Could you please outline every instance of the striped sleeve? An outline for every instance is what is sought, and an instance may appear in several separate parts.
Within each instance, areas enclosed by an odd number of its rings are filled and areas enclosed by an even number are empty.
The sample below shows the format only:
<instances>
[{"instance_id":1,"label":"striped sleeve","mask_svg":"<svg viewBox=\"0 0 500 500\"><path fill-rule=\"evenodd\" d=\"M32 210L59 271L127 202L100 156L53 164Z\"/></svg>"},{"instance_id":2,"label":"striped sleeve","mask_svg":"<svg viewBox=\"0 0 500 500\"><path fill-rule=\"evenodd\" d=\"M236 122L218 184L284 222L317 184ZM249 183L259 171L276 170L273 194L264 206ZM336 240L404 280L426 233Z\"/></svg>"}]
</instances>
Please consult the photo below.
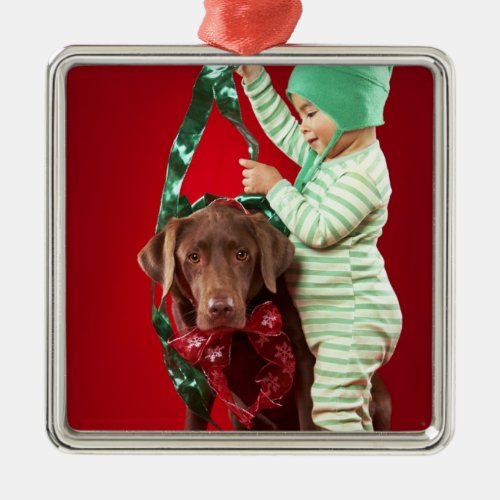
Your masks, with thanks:
<instances>
[{"instance_id":1,"label":"striped sleeve","mask_svg":"<svg viewBox=\"0 0 500 500\"><path fill-rule=\"evenodd\" d=\"M298 121L294 118L287 106L272 85L270 76L264 69L255 80L243 86L245 93L249 97L252 107L257 118L263 129L270 139L289 157L300 166L304 165L308 156L312 151L302 135Z\"/></svg>"},{"instance_id":2,"label":"striped sleeve","mask_svg":"<svg viewBox=\"0 0 500 500\"><path fill-rule=\"evenodd\" d=\"M369 177L360 173L352 172L346 172L334 182L324 194L317 196L317 208L307 201L303 195L286 180L282 180L271 189L267 196L271 206L293 234L306 245L313 248L325 248L337 243L349 234L373 211L380 207L383 203L378 190ZM314 183L309 183L310 192L307 196L314 197Z\"/></svg>"}]
</instances>

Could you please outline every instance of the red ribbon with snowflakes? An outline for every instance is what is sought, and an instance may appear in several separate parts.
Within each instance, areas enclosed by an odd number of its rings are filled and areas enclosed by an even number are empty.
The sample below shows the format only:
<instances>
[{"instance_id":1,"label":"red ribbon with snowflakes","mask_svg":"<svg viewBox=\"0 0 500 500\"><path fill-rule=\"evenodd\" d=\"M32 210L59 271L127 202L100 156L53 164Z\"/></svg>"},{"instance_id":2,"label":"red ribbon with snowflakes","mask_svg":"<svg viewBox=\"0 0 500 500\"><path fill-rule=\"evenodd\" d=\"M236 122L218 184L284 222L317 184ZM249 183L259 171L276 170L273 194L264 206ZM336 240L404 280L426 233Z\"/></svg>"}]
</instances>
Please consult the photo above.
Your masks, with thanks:
<instances>
[{"instance_id":1,"label":"red ribbon with snowflakes","mask_svg":"<svg viewBox=\"0 0 500 500\"><path fill-rule=\"evenodd\" d=\"M281 331L282 321L279 311L275 305L270 302L265 302L254 309L243 331L248 334L249 339L258 354L269 362L260 369L255 379L260 387L256 400L249 406L245 408L235 401L229 387L223 369L230 365L230 356L232 337L232 332L226 331L222 332L209 330L203 331L196 327L183 335L179 335L176 331L168 342L184 359L193 365L199 365L205 374L210 385L216 394L246 428L250 429L253 425L253 420L260 411L281 406L279 401L291 389L296 362L288 335Z\"/></svg>"}]
</instances>

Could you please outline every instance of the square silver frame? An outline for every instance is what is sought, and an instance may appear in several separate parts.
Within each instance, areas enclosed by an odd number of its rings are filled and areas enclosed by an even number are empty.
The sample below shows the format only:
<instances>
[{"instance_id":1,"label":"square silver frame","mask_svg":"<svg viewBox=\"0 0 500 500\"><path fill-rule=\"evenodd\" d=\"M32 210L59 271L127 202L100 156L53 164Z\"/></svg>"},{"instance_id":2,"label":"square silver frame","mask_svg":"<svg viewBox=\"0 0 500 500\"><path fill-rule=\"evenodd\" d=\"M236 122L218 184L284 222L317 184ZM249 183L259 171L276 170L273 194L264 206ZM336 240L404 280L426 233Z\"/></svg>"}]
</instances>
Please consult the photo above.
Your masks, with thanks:
<instances>
[{"instance_id":1,"label":"square silver frame","mask_svg":"<svg viewBox=\"0 0 500 500\"><path fill-rule=\"evenodd\" d=\"M344 46L288 45L271 49L254 56L238 56L207 46L71 46L58 52L49 63L47 87L47 337L46 423L48 435L54 444L63 451L93 453L153 453L324 454L428 454L442 450L449 442L454 432L454 230L455 98L453 65L449 57L437 49L425 47L352 47ZM151 432L133 431L76 431L69 426L66 415L66 365L65 296L66 262L65 257L66 185L66 75L71 68L83 65L211 65L244 64L285 65L325 64L422 66L431 70L434 80L434 130L433 325L433 372L432 391L433 405L431 425L423 431L411 432L367 433L297 432L268 432L264 433L208 431L196 432L174 431Z\"/></svg>"}]
</instances>

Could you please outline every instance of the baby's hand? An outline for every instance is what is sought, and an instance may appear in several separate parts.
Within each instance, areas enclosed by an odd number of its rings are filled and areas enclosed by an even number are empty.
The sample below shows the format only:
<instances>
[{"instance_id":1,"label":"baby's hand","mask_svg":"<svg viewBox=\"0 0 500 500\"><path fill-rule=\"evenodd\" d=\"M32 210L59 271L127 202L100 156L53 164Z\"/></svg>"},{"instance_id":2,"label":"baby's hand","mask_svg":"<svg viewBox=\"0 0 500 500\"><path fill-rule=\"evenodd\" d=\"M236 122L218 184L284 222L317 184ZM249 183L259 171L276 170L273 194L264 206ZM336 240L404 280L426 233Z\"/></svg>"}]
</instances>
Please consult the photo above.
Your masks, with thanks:
<instances>
[{"instance_id":1,"label":"baby's hand","mask_svg":"<svg viewBox=\"0 0 500 500\"><path fill-rule=\"evenodd\" d=\"M241 65L235 70L243 79L244 84L248 84L257 78L264 66L258 65Z\"/></svg>"},{"instance_id":2,"label":"baby's hand","mask_svg":"<svg viewBox=\"0 0 500 500\"><path fill-rule=\"evenodd\" d=\"M244 159L240 159L239 162L244 168L242 173L244 178L243 180L244 190L245 193L254 194L260 194L267 195L270 190L283 178L277 169L275 168L256 161Z\"/></svg>"}]
</instances>

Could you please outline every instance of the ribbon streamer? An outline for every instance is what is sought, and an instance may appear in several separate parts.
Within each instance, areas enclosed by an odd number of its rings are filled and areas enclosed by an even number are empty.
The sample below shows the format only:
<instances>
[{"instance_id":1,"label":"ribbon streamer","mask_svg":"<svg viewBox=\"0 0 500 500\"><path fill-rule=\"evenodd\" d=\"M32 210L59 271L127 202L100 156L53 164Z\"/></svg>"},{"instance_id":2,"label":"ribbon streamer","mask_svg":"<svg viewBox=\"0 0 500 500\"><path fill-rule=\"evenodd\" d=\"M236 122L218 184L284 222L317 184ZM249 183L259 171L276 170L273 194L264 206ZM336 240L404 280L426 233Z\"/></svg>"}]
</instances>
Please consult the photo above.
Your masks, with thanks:
<instances>
[{"instance_id":1,"label":"ribbon streamer","mask_svg":"<svg viewBox=\"0 0 500 500\"><path fill-rule=\"evenodd\" d=\"M163 190L155 232L160 232L171 217L184 217L206 206L219 197L208 193L191 205L185 196L180 196L181 186L192 158L202 136L214 101L222 115L230 121L243 136L247 143L250 157L256 161L258 154L258 143L242 122L237 92L232 75L236 66L204 66L195 82L192 99L186 115L172 146L168 162L166 178ZM152 283L152 321L163 347L165 364L176 390L189 408L196 414L218 427L210 417L210 409L213 403L214 395L204 373L186 362L168 343L173 332L164 301L156 308L154 297L155 287ZM241 195L235 198L249 210L260 210L276 228L289 235L287 228L271 208L265 197L260 195Z\"/></svg>"}]
</instances>

